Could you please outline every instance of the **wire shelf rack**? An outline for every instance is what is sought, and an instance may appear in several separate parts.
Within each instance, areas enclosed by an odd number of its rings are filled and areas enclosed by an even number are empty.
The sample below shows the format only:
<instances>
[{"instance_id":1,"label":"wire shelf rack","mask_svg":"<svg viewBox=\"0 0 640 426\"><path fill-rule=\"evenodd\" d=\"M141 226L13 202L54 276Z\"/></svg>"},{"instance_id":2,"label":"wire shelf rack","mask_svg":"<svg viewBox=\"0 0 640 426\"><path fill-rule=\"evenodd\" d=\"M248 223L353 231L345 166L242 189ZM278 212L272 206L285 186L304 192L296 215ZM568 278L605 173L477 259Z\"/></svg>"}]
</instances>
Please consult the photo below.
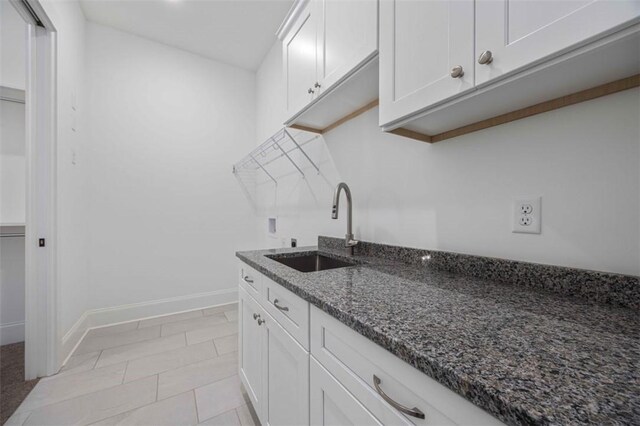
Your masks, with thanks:
<instances>
[{"instance_id":1,"label":"wire shelf rack","mask_svg":"<svg viewBox=\"0 0 640 426\"><path fill-rule=\"evenodd\" d=\"M303 143L299 143L286 127L281 129L268 139L253 150L239 161L233 165L233 173L239 176L253 175L257 172L262 172L272 181L277 185L277 180L269 171L269 165L278 160L285 158L300 174L304 178L306 174L302 171L303 166L295 161L293 154L295 151L299 151L319 174L320 172L319 168L302 147Z\"/></svg>"}]
</instances>

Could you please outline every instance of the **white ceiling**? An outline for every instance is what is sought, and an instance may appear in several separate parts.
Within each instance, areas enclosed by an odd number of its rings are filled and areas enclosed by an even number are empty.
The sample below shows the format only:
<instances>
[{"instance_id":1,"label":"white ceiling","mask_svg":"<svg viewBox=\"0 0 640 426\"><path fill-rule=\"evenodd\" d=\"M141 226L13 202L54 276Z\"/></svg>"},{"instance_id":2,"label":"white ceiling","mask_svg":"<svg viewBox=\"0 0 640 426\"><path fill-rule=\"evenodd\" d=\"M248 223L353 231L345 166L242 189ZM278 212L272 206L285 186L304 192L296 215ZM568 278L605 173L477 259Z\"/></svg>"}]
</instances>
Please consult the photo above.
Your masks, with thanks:
<instances>
[{"instance_id":1,"label":"white ceiling","mask_svg":"<svg viewBox=\"0 0 640 426\"><path fill-rule=\"evenodd\" d=\"M255 71L270 48L276 40L275 33L292 4L294 0L81 0L81 5L87 19L213 59L250 70Z\"/></svg>"}]
</instances>

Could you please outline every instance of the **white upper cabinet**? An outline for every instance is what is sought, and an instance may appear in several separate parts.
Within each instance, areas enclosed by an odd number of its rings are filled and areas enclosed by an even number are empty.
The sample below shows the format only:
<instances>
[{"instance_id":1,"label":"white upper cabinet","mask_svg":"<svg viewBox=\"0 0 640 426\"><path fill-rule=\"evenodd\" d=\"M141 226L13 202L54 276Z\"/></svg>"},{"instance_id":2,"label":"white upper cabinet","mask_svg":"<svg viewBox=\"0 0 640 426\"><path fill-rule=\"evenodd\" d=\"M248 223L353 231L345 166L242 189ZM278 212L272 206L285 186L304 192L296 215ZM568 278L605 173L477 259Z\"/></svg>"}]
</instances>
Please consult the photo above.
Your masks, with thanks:
<instances>
[{"instance_id":1,"label":"white upper cabinet","mask_svg":"<svg viewBox=\"0 0 640 426\"><path fill-rule=\"evenodd\" d=\"M290 114L301 109L314 99L314 95L317 89L314 84L317 80L317 19L314 4L310 3L305 8L294 24L290 31L283 41L283 53L287 112Z\"/></svg>"},{"instance_id":2,"label":"white upper cabinet","mask_svg":"<svg viewBox=\"0 0 640 426\"><path fill-rule=\"evenodd\" d=\"M329 88L343 77L376 54L377 50L377 28L378 4L377 0L318 0L314 2L320 17L318 35L318 73L319 93Z\"/></svg>"},{"instance_id":3,"label":"white upper cabinet","mask_svg":"<svg viewBox=\"0 0 640 426\"><path fill-rule=\"evenodd\" d=\"M274 426L295 425L303 426L309 424L309 352L286 329L290 330L308 345L309 327L309 306L307 302L291 293L245 264L240 263L240 271L243 278L248 276L250 280L266 284L264 293L248 293L247 280L241 279L239 293L239 375L254 408L262 424ZM273 312L289 314L277 316L284 325L270 315L266 307Z\"/></svg>"},{"instance_id":4,"label":"white upper cabinet","mask_svg":"<svg viewBox=\"0 0 640 426\"><path fill-rule=\"evenodd\" d=\"M547 101L629 77L640 72L639 48L640 36L640 0L380 0L380 125L383 130L433 142L456 136L453 130Z\"/></svg>"},{"instance_id":5,"label":"white upper cabinet","mask_svg":"<svg viewBox=\"0 0 640 426\"><path fill-rule=\"evenodd\" d=\"M296 125L321 131L345 116L378 98L378 79L377 64L371 67L378 55L378 0L298 0L281 28L283 34L279 34L283 41L283 64L286 93L287 114L288 118L284 124L291 126Z\"/></svg>"},{"instance_id":6,"label":"white upper cabinet","mask_svg":"<svg viewBox=\"0 0 640 426\"><path fill-rule=\"evenodd\" d=\"M474 2L470 0L438 0L426 1L404 0L382 0L380 6L380 123L386 124L411 113L474 88Z\"/></svg>"},{"instance_id":7,"label":"white upper cabinet","mask_svg":"<svg viewBox=\"0 0 640 426\"><path fill-rule=\"evenodd\" d=\"M640 16L640 1L630 0L476 0L476 84L485 83L499 76L544 59L576 45L587 42L592 38L607 32L612 32ZM488 59L480 61L480 56L486 51L491 52L492 59L490 63L480 64Z\"/></svg>"}]
</instances>

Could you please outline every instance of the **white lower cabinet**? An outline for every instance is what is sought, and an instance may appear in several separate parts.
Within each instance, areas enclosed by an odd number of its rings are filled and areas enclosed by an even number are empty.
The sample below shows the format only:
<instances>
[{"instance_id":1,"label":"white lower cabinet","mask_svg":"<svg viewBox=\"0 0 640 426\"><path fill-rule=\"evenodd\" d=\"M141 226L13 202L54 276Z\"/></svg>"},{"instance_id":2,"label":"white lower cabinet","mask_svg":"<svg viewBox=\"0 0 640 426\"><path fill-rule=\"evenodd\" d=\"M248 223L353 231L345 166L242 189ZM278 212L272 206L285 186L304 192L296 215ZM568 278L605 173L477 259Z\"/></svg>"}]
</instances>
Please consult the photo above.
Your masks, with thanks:
<instances>
[{"instance_id":1,"label":"white lower cabinet","mask_svg":"<svg viewBox=\"0 0 640 426\"><path fill-rule=\"evenodd\" d=\"M264 313L262 357L263 391L262 424L267 425L289 425L296 426L309 424L309 353L301 346L270 316Z\"/></svg>"},{"instance_id":2,"label":"white lower cabinet","mask_svg":"<svg viewBox=\"0 0 640 426\"><path fill-rule=\"evenodd\" d=\"M372 414L343 386L324 368L312 357L311 362L310 419L311 425L323 426L372 425L381 425L377 418Z\"/></svg>"},{"instance_id":3,"label":"white lower cabinet","mask_svg":"<svg viewBox=\"0 0 640 426\"><path fill-rule=\"evenodd\" d=\"M262 425L287 426L309 425L309 352L298 343L259 303L241 287L239 293L240 340L239 351L239 374Z\"/></svg>"},{"instance_id":4,"label":"white lower cabinet","mask_svg":"<svg viewBox=\"0 0 640 426\"><path fill-rule=\"evenodd\" d=\"M363 406L381 423L387 425L414 425L418 426L445 425L503 425L500 421L462 397L345 325L316 307L311 307L311 357L318 362ZM312 396L315 387L312 379Z\"/></svg>"},{"instance_id":5,"label":"white lower cabinet","mask_svg":"<svg viewBox=\"0 0 640 426\"><path fill-rule=\"evenodd\" d=\"M309 349L309 303L284 288L267 277L263 277L263 294L260 300L265 310L275 319L277 323L297 341L308 353Z\"/></svg>"},{"instance_id":6,"label":"white lower cabinet","mask_svg":"<svg viewBox=\"0 0 640 426\"><path fill-rule=\"evenodd\" d=\"M258 315L261 310L253 299L243 288L239 288L239 349L238 353L239 357L239 375L249 397L256 412L259 416L262 409L262 379L262 350L263 346L261 337L262 331L253 316Z\"/></svg>"},{"instance_id":7,"label":"white lower cabinet","mask_svg":"<svg viewBox=\"0 0 640 426\"><path fill-rule=\"evenodd\" d=\"M263 291L263 276L254 269L240 262L239 269L239 283L240 287L244 289L248 294L255 298L259 298Z\"/></svg>"},{"instance_id":8,"label":"white lower cabinet","mask_svg":"<svg viewBox=\"0 0 640 426\"><path fill-rule=\"evenodd\" d=\"M239 292L240 339L239 344L239 374L262 425L283 425L300 426L309 424L331 426L354 425L404 425L408 426L455 425L503 425L500 421L465 399L335 319L256 271L251 269L253 281L265 284L255 299L246 289L246 281L241 281Z\"/></svg>"}]
</instances>

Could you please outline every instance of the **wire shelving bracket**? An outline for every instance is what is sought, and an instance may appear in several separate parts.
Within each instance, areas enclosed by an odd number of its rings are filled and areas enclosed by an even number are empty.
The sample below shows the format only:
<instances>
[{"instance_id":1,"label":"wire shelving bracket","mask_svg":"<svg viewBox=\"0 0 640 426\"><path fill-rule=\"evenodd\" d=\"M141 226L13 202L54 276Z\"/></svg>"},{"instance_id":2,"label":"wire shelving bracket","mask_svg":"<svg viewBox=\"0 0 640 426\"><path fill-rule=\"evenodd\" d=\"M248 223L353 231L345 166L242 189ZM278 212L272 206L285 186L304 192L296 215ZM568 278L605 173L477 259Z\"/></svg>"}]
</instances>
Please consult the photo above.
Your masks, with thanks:
<instances>
[{"instance_id":1,"label":"wire shelving bracket","mask_svg":"<svg viewBox=\"0 0 640 426\"><path fill-rule=\"evenodd\" d=\"M283 157L289 161L304 179L305 175L300 165L293 159L291 154L295 151L299 151L319 174L320 171L318 167L301 146L287 128L282 128L275 134L265 141L244 157L233 166L233 173L238 175L245 171L255 171L260 170L266 174L268 178L277 185L277 181L271 173L267 170L266 166Z\"/></svg>"}]
</instances>

